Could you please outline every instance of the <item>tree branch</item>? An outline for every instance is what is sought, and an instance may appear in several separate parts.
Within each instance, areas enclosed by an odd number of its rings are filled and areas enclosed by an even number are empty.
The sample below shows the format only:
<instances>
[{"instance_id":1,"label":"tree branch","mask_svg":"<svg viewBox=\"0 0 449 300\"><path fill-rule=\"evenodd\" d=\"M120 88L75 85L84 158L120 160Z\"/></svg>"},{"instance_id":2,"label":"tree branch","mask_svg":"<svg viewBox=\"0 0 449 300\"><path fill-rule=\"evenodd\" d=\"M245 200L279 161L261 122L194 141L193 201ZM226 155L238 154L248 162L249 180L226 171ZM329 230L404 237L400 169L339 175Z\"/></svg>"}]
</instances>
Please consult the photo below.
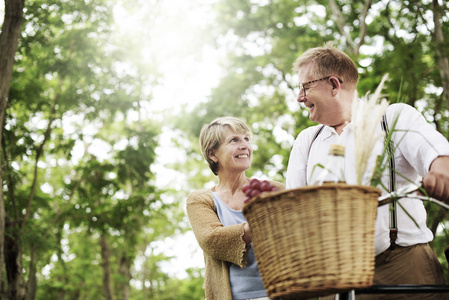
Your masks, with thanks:
<instances>
[{"instance_id":1,"label":"tree branch","mask_svg":"<svg viewBox=\"0 0 449 300\"><path fill-rule=\"evenodd\" d=\"M366 18L372 4L372 0L366 0L365 5L360 18L360 28L359 41L355 47L354 49L354 53L357 57L359 55L359 51L361 46L363 45L365 38L367 34L367 29Z\"/></svg>"},{"instance_id":2,"label":"tree branch","mask_svg":"<svg viewBox=\"0 0 449 300\"><path fill-rule=\"evenodd\" d=\"M340 9L335 0L329 0L329 2L331 9L333 13L336 17L336 24L341 34L345 37L347 46L351 51L354 54L353 41L350 35L345 29L346 25L346 21L342 14Z\"/></svg>"},{"instance_id":3,"label":"tree branch","mask_svg":"<svg viewBox=\"0 0 449 300\"><path fill-rule=\"evenodd\" d=\"M59 92L55 97L54 102L51 109L49 121L44 135L44 139L40 145L36 153L33 180L29 196L28 197L26 211L21 223L21 228L23 228L30 213L31 209L31 204L34 197L36 188L38 173L38 163L40 158L43 153L44 147L50 136L52 129L52 125L55 119L54 115L56 111L57 105L61 95Z\"/></svg>"}]
</instances>

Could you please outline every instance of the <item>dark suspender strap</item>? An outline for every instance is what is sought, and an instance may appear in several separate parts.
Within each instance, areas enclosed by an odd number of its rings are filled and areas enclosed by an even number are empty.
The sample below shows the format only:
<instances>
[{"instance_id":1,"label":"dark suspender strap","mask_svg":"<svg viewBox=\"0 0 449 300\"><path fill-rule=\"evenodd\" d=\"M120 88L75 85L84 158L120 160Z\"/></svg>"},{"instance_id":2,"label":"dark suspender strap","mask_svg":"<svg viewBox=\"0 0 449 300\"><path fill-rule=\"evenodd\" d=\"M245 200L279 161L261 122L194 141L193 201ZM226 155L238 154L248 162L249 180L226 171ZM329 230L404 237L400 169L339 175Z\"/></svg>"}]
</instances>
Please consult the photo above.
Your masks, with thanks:
<instances>
[{"instance_id":1,"label":"dark suspender strap","mask_svg":"<svg viewBox=\"0 0 449 300\"><path fill-rule=\"evenodd\" d=\"M309 146L308 152L308 156L309 158L310 151L313 143L316 139L318 136L322 131L325 125L322 125L322 127L321 125L315 134Z\"/></svg>"},{"instance_id":2,"label":"dark suspender strap","mask_svg":"<svg viewBox=\"0 0 449 300\"><path fill-rule=\"evenodd\" d=\"M397 237L398 232L397 215L397 205L396 200L391 202L390 203L390 248L394 248ZM390 189L390 193L396 190L395 184L396 182L395 175L394 146L392 140L386 145L389 158L390 181L389 183ZM385 139L389 138L388 137L388 126L385 113L382 118L382 128L385 132Z\"/></svg>"},{"instance_id":3,"label":"dark suspender strap","mask_svg":"<svg viewBox=\"0 0 449 300\"><path fill-rule=\"evenodd\" d=\"M316 139L318 136L322 131L325 125L323 125L319 127L314 136L309 146L307 157L307 162L308 160L308 159L310 155L311 148L313 143ZM307 184L307 175L306 177L306 186Z\"/></svg>"}]
</instances>

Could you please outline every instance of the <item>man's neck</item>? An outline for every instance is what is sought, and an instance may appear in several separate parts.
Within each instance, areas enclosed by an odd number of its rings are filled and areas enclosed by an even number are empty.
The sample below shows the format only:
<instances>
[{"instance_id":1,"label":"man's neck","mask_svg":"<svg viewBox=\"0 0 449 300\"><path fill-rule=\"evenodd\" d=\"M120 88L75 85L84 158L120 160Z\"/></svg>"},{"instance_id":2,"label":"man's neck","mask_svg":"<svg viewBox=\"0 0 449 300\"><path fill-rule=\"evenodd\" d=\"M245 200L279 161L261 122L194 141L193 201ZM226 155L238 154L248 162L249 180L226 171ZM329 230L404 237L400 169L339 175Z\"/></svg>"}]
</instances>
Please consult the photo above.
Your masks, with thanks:
<instances>
[{"instance_id":1,"label":"man's neck","mask_svg":"<svg viewBox=\"0 0 449 300\"><path fill-rule=\"evenodd\" d=\"M332 126L334 128L338 135L340 135L343 131L346 126L350 123L350 121L346 121L343 123L338 125Z\"/></svg>"}]
</instances>

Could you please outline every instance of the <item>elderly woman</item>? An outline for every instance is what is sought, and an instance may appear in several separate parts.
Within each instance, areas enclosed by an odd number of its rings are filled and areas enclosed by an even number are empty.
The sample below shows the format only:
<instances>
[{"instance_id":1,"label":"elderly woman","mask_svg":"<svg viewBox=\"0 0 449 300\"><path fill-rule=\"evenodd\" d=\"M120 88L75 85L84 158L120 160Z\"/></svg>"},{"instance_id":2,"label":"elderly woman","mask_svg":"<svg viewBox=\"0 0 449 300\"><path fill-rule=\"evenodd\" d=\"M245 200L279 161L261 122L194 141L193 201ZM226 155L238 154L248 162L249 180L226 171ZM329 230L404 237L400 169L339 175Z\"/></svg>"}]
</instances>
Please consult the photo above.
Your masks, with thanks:
<instances>
[{"instance_id":1,"label":"elderly woman","mask_svg":"<svg viewBox=\"0 0 449 300\"><path fill-rule=\"evenodd\" d=\"M214 174L218 176L218 182L213 188L191 192L187 199L187 212L189 220L197 240L203 251L206 267L204 288L207 300L248 299L268 299L259 272L251 244L251 232L242 211L245 198L242 186L250 182L244 172L251 166L252 156L251 133L249 127L239 119L231 117L221 117L203 126L200 135L200 145L202 153ZM282 183L271 182L279 190L285 189Z\"/></svg>"}]
</instances>

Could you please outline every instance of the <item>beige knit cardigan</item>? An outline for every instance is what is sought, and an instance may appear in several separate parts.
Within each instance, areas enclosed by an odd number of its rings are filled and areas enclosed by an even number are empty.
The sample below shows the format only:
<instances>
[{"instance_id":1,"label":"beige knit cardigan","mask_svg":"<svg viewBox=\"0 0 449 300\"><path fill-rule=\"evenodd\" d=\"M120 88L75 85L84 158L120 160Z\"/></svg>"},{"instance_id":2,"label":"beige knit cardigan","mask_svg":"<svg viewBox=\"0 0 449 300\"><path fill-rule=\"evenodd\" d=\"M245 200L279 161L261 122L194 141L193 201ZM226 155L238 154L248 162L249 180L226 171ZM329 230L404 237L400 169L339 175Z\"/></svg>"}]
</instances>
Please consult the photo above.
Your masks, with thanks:
<instances>
[{"instance_id":1,"label":"beige knit cardigan","mask_svg":"<svg viewBox=\"0 0 449 300\"><path fill-rule=\"evenodd\" d=\"M187 214L192 228L200 247L202 248L205 261L205 282L203 286L207 300L232 300L229 275L229 266L231 262L245 269L247 263L248 249L242 238L244 232L243 228L244 224L237 224L224 227L220 221L215 211L214 203L211 189L206 189L197 191L191 192L187 198L186 203ZM283 184L278 182L270 182L280 190L285 189Z\"/></svg>"}]
</instances>

